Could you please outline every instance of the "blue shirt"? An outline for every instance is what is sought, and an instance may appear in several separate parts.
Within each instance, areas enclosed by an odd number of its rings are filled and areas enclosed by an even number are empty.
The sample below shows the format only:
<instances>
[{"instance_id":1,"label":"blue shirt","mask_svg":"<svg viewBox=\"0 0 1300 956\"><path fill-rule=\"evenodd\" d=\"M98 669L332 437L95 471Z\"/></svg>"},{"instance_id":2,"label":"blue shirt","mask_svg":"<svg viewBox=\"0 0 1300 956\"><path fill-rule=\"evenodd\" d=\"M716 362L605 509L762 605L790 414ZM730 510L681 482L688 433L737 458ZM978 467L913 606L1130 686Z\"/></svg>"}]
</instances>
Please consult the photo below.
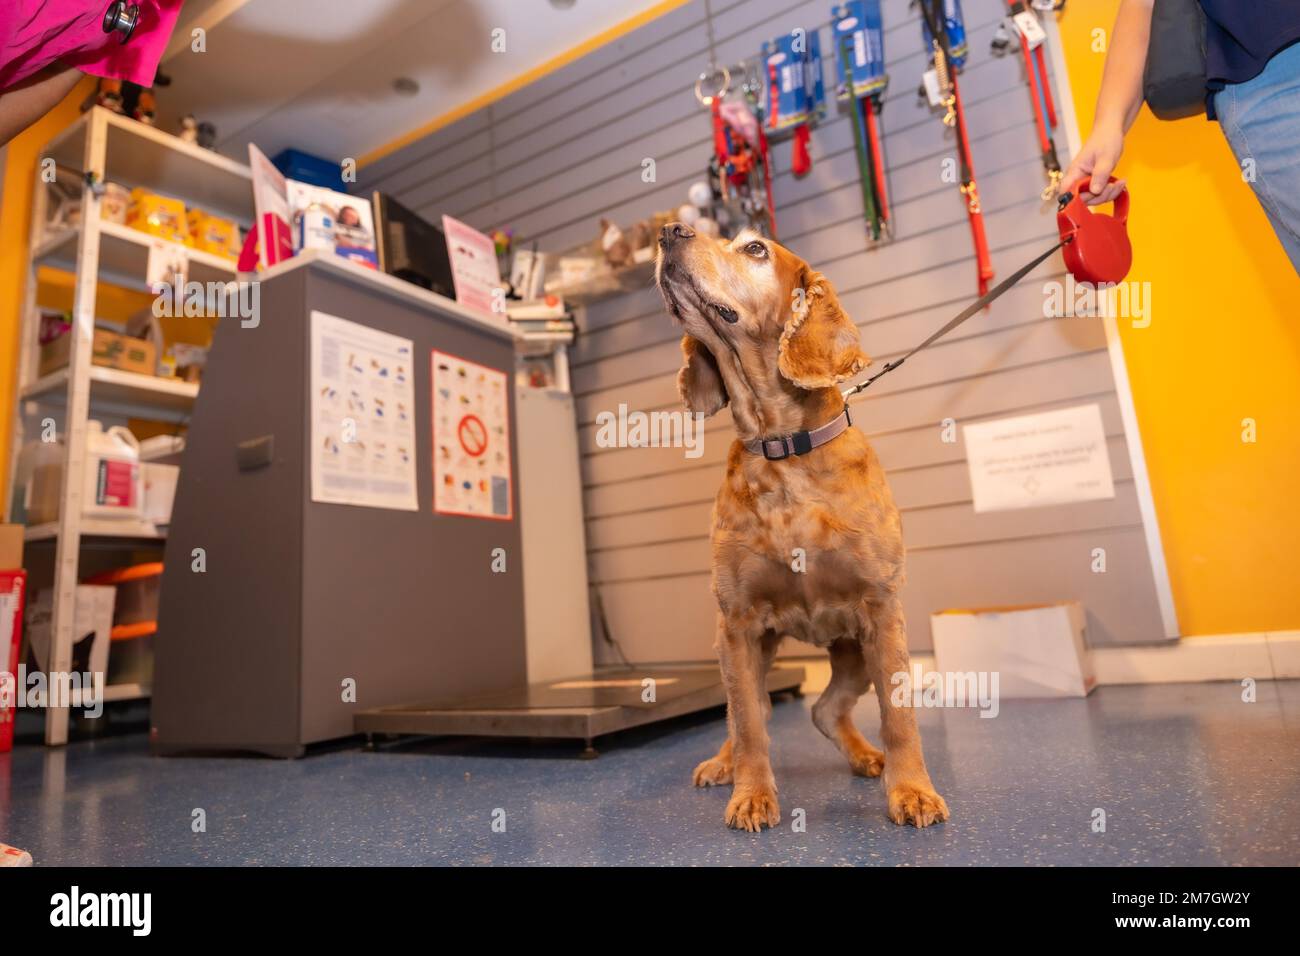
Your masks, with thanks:
<instances>
[{"instance_id":1,"label":"blue shirt","mask_svg":"<svg viewBox=\"0 0 1300 956\"><path fill-rule=\"evenodd\" d=\"M1275 54L1300 39L1300 0L1198 0L1206 15L1207 114L1214 120L1213 100L1215 92L1230 84L1245 82L1259 75Z\"/></svg>"}]
</instances>

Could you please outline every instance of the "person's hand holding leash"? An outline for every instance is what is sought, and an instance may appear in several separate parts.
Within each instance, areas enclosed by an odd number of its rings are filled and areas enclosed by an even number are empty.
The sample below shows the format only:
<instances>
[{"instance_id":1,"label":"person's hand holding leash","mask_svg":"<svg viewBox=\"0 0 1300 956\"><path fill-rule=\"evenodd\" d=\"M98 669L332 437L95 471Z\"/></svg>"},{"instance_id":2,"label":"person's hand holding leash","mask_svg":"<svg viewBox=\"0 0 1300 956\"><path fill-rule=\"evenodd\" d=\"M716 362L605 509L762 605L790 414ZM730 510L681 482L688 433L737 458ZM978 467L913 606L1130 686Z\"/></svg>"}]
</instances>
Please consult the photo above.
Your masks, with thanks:
<instances>
[{"instance_id":1,"label":"person's hand holding leash","mask_svg":"<svg viewBox=\"0 0 1300 956\"><path fill-rule=\"evenodd\" d=\"M1062 178L1062 184L1077 182L1085 176L1090 177L1090 183L1083 197L1087 205L1098 205L1114 201L1126 187L1126 180L1118 179L1114 182L1108 182L1123 151L1124 133L1120 127L1098 124Z\"/></svg>"}]
</instances>

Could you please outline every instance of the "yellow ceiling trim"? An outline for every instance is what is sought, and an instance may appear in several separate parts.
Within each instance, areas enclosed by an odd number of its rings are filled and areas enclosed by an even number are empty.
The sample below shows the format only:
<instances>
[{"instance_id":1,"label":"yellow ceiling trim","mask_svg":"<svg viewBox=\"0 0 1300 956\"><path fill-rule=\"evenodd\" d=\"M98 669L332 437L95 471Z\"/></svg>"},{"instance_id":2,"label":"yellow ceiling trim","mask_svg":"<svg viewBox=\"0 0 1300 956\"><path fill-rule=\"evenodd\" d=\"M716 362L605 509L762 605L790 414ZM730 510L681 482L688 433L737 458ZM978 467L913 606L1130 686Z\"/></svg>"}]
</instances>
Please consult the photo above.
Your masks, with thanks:
<instances>
[{"instance_id":1,"label":"yellow ceiling trim","mask_svg":"<svg viewBox=\"0 0 1300 956\"><path fill-rule=\"evenodd\" d=\"M563 53L411 131L358 158L358 168L373 163L434 132L468 115L493 103L580 58L598 48L623 36L665 14L686 4L691 0L661 0L661 2L594 36Z\"/></svg>"}]
</instances>

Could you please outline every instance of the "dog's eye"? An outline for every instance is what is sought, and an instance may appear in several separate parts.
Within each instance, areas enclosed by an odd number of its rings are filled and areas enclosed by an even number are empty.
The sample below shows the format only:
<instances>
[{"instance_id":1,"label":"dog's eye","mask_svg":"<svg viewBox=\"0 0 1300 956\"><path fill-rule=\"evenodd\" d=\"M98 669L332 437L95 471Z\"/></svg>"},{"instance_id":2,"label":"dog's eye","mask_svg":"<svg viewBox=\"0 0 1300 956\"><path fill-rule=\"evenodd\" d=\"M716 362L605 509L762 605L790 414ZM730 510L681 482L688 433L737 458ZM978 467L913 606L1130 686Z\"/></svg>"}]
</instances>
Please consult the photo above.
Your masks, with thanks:
<instances>
[{"instance_id":1,"label":"dog's eye","mask_svg":"<svg viewBox=\"0 0 1300 956\"><path fill-rule=\"evenodd\" d=\"M767 249L765 245L758 241L753 241L744 248L744 252L752 257L761 259L767 257Z\"/></svg>"}]
</instances>

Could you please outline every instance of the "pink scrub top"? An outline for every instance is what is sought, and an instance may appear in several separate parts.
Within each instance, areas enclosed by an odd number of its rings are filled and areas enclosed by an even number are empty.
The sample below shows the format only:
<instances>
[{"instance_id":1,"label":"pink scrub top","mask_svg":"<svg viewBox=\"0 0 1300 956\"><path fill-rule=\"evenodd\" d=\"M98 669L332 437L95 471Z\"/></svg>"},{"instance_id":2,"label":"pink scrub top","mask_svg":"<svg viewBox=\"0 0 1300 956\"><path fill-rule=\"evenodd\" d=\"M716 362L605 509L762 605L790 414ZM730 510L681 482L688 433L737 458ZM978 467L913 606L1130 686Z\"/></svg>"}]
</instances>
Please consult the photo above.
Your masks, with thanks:
<instances>
[{"instance_id":1,"label":"pink scrub top","mask_svg":"<svg viewBox=\"0 0 1300 956\"><path fill-rule=\"evenodd\" d=\"M121 43L121 33L103 33L102 22L112 0L0 0L0 92L57 62L95 76L123 79L147 87L152 85L158 64L175 26L183 0L132 0L139 5L139 22L126 44Z\"/></svg>"}]
</instances>

